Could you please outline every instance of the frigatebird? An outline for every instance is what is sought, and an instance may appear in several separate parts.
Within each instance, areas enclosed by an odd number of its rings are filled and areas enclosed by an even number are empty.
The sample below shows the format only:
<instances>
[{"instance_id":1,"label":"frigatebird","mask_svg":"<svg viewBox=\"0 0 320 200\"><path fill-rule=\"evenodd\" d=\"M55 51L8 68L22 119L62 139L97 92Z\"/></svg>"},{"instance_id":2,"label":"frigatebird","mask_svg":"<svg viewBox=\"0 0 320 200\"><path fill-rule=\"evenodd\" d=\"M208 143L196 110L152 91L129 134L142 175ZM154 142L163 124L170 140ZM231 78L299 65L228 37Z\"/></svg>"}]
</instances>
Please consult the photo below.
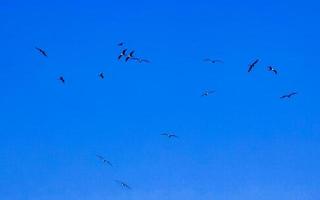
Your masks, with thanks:
<instances>
[{"instance_id":1,"label":"frigatebird","mask_svg":"<svg viewBox=\"0 0 320 200\"><path fill-rule=\"evenodd\" d=\"M268 71L271 71L275 73L276 75L278 73L276 69L272 66L268 66Z\"/></svg>"},{"instance_id":2,"label":"frigatebird","mask_svg":"<svg viewBox=\"0 0 320 200\"><path fill-rule=\"evenodd\" d=\"M144 63L142 62L149 63L150 63L150 61L146 59L134 57L133 56L132 60L135 60L139 63Z\"/></svg>"},{"instance_id":3,"label":"frigatebird","mask_svg":"<svg viewBox=\"0 0 320 200\"><path fill-rule=\"evenodd\" d=\"M48 57L48 55L46 51L40 48L36 47L34 48L39 51L43 56Z\"/></svg>"},{"instance_id":4,"label":"frigatebird","mask_svg":"<svg viewBox=\"0 0 320 200\"><path fill-rule=\"evenodd\" d=\"M162 133L161 135L165 136L169 138L178 138L178 136L174 134L168 133Z\"/></svg>"},{"instance_id":5,"label":"frigatebird","mask_svg":"<svg viewBox=\"0 0 320 200\"><path fill-rule=\"evenodd\" d=\"M203 62L209 62L213 64L218 63L223 63L223 61L222 60L214 59L207 58L203 60L205 61Z\"/></svg>"},{"instance_id":6,"label":"frigatebird","mask_svg":"<svg viewBox=\"0 0 320 200\"><path fill-rule=\"evenodd\" d=\"M126 49L122 50L122 51L118 57L118 61L119 60L124 56L126 56L127 49Z\"/></svg>"},{"instance_id":7,"label":"frigatebird","mask_svg":"<svg viewBox=\"0 0 320 200\"><path fill-rule=\"evenodd\" d=\"M113 166L111 162L106 159L102 156L100 155L96 155L103 163L107 164L112 167Z\"/></svg>"},{"instance_id":8,"label":"frigatebird","mask_svg":"<svg viewBox=\"0 0 320 200\"><path fill-rule=\"evenodd\" d=\"M116 182L122 186L123 188L128 189L132 189L128 184L124 182L119 180L115 180L115 182Z\"/></svg>"},{"instance_id":9,"label":"frigatebird","mask_svg":"<svg viewBox=\"0 0 320 200\"><path fill-rule=\"evenodd\" d=\"M203 96L201 97L208 96L216 91L206 91L204 92L203 93L201 96Z\"/></svg>"},{"instance_id":10,"label":"frigatebird","mask_svg":"<svg viewBox=\"0 0 320 200\"><path fill-rule=\"evenodd\" d=\"M249 67L248 72L250 72L255 66L259 61L259 59L256 59L255 61L250 64L249 63Z\"/></svg>"},{"instance_id":11,"label":"frigatebird","mask_svg":"<svg viewBox=\"0 0 320 200\"><path fill-rule=\"evenodd\" d=\"M134 56L134 52L136 51L131 51L128 56L127 56L125 61L127 62L128 60L133 58Z\"/></svg>"},{"instance_id":12,"label":"frigatebird","mask_svg":"<svg viewBox=\"0 0 320 200\"><path fill-rule=\"evenodd\" d=\"M63 76L61 76L57 79L60 81L64 84L65 82L65 80Z\"/></svg>"},{"instance_id":13,"label":"frigatebird","mask_svg":"<svg viewBox=\"0 0 320 200\"><path fill-rule=\"evenodd\" d=\"M280 97L282 99L287 98L291 98L293 96L299 94L296 92L291 92L291 93L284 95Z\"/></svg>"},{"instance_id":14,"label":"frigatebird","mask_svg":"<svg viewBox=\"0 0 320 200\"><path fill-rule=\"evenodd\" d=\"M102 79L106 78L105 77L103 72L100 72L98 76Z\"/></svg>"}]
</instances>

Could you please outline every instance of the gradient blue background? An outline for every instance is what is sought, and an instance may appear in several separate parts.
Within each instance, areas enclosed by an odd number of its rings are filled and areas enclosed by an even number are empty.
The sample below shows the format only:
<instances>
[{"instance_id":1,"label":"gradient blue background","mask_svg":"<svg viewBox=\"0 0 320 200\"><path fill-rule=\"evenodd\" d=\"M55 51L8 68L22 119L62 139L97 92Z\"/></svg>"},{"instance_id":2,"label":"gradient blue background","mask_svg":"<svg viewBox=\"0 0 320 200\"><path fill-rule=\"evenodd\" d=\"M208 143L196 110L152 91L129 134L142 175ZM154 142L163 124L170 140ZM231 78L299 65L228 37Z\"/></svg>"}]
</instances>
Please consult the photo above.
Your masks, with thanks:
<instances>
[{"instance_id":1,"label":"gradient blue background","mask_svg":"<svg viewBox=\"0 0 320 200\"><path fill-rule=\"evenodd\" d=\"M318 200L320 196L320 138L319 51L320 45L319 12L320 4L316 1L246 1L127 1L22 1L0 0L1 71L0 76L0 200L62 200L66 199L87 200L179 200ZM116 60L119 50L116 44L123 40L129 49L135 49L138 55L152 60L152 64L123 63ZM116 166L112 169L101 164L94 154L105 155ZM251 74L247 74L247 64L256 58L261 58L260 62ZM179 140L168 140L159 135L169 130L180 136ZM115 183L114 178L126 181L134 189L128 192ZM213 65L201 61L207 57L223 59L226 63ZM296 90L300 94L289 100L280 100L279 96ZM278 77L266 70L266 65L276 65L279 71ZM216 94L205 98L199 97L205 89L217 90ZM50 57L46 58L35 51L35 46L46 49ZM63 86L56 78L63 74L67 83ZM105 71L106 80L99 80L97 76L100 71Z\"/></svg>"}]
</instances>

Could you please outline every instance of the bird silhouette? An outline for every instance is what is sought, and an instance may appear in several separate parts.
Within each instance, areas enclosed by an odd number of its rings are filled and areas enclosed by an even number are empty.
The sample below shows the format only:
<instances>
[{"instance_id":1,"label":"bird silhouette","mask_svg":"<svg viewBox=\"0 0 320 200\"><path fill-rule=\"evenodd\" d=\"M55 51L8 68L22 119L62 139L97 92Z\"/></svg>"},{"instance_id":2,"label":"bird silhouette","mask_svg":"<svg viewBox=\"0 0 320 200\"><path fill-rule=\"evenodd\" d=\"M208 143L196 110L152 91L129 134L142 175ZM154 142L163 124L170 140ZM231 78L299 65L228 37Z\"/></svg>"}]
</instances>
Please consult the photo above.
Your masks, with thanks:
<instances>
[{"instance_id":1,"label":"bird silhouette","mask_svg":"<svg viewBox=\"0 0 320 200\"><path fill-rule=\"evenodd\" d=\"M201 97L208 96L216 91L206 91L204 92L203 93L201 96L203 96Z\"/></svg>"},{"instance_id":2,"label":"bird silhouette","mask_svg":"<svg viewBox=\"0 0 320 200\"><path fill-rule=\"evenodd\" d=\"M104 79L105 77L103 72L100 72L98 76L101 78L99 79Z\"/></svg>"},{"instance_id":3,"label":"bird silhouette","mask_svg":"<svg viewBox=\"0 0 320 200\"><path fill-rule=\"evenodd\" d=\"M248 73L249 72L253 71L252 70L259 61L259 59L256 59L255 61L250 64L249 65Z\"/></svg>"},{"instance_id":4,"label":"bird silhouette","mask_svg":"<svg viewBox=\"0 0 320 200\"><path fill-rule=\"evenodd\" d=\"M57 79L60 81L64 84L65 82L65 80L63 76L61 76Z\"/></svg>"},{"instance_id":5,"label":"bird silhouette","mask_svg":"<svg viewBox=\"0 0 320 200\"><path fill-rule=\"evenodd\" d=\"M126 56L127 49L126 49L122 50L122 51L118 57L118 61L119 60L124 56Z\"/></svg>"},{"instance_id":6,"label":"bird silhouette","mask_svg":"<svg viewBox=\"0 0 320 200\"><path fill-rule=\"evenodd\" d=\"M124 182L119 180L115 180L115 182L116 182L122 186L123 188L131 190L129 189L132 189L128 184Z\"/></svg>"},{"instance_id":7,"label":"bird silhouette","mask_svg":"<svg viewBox=\"0 0 320 200\"><path fill-rule=\"evenodd\" d=\"M39 51L43 56L48 57L48 55L46 51L40 48L36 47L34 48Z\"/></svg>"},{"instance_id":8,"label":"bird silhouette","mask_svg":"<svg viewBox=\"0 0 320 200\"><path fill-rule=\"evenodd\" d=\"M135 51L131 51L128 56L127 56L125 61L127 62L128 61L134 57L134 55Z\"/></svg>"},{"instance_id":9,"label":"bird silhouette","mask_svg":"<svg viewBox=\"0 0 320 200\"><path fill-rule=\"evenodd\" d=\"M168 137L169 139L172 138L178 138L178 136L174 134L168 133L163 133L160 135Z\"/></svg>"},{"instance_id":10,"label":"bird silhouette","mask_svg":"<svg viewBox=\"0 0 320 200\"><path fill-rule=\"evenodd\" d=\"M144 63L142 62L149 63L150 63L150 61L146 59L134 57L130 59L135 60L139 63Z\"/></svg>"},{"instance_id":11,"label":"bird silhouette","mask_svg":"<svg viewBox=\"0 0 320 200\"><path fill-rule=\"evenodd\" d=\"M116 44L121 47L124 46L124 42L119 42L121 43Z\"/></svg>"},{"instance_id":12,"label":"bird silhouette","mask_svg":"<svg viewBox=\"0 0 320 200\"><path fill-rule=\"evenodd\" d=\"M278 71L272 66L268 66L268 71L274 72L274 74L278 74Z\"/></svg>"},{"instance_id":13,"label":"bird silhouette","mask_svg":"<svg viewBox=\"0 0 320 200\"><path fill-rule=\"evenodd\" d=\"M280 97L282 99L287 98L291 98L293 96L299 94L296 92L291 92L291 93L284 95Z\"/></svg>"},{"instance_id":14,"label":"bird silhouette","mask_svg":"<svg viewBox=\"0 0 320 200\"><path fill-rule=\"evenodd\" d=\"M214 59L207 58L203 60L205 61L203 62L209 62L213 64L218 63L223 63L223 61L222 60Z\"/></svg>"},{"instance_id":15,"label":"bird silhouette","mask_svg":"<svg viewBox=\"0 0 320 200\"><path fill-rule=\"evenodd\" d=\"M96 155L103 163L107 164L112 167L113 166L111 162L106 159L102 156L100 155Z\"/></svg>"}]
</instances>

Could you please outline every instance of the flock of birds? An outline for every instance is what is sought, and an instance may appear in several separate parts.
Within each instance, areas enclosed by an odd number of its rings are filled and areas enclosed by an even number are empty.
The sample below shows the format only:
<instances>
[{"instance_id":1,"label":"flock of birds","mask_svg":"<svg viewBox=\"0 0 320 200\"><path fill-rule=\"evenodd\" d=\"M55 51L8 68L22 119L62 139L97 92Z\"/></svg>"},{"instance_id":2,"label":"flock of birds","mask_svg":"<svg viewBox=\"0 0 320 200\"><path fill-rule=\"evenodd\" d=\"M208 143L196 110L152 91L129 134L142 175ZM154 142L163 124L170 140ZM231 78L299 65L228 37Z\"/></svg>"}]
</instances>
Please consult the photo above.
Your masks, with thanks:
<instances>
[{"instance_id":1,"label":"flock of birds","mask_svg":"<svg viewBox=\"0 0 320 200\"><path fill-rule=\"evenodd\" d=\"M118 57L118 61L124 60L124 62L135 61L138 63L149 63L151 62L147 59L140 57L136 57L135 55L135 51L133 50L129 50L126 48L124 48L124 42L122 42L117 44L118 46L122 48L120 53ZM113 164L103 156L99 155L95 155L102 163L107 165L113 168ZM248 73L250 73L256 66L259 63L260 59L256 59L248 65ZM122 187L126 189L133 189L126 182L119 180L113 180L117 183ZM178 138L177 134L172 133L168 132L166 133L162 133L161 136L171 139ZM207 58L202 61L207 62L212 64L223 63L223 61L218 59L213 59ZM280 96L281 100L286 98L288 99L298 94L298 93L294 91L287 94ZM44 49L36 47L34 48L43 56L48 58L48 54ZM273 73L276 75L278 74L278 70L273 66L268 66L267 69L268 71ZM201 96L204 97L208 96L216 92L213 90L208 90L203 92ZM66 81L63 75L57 78L64 85ZM104 72L100 72L97 76L101 79L105 78Z\"/></svg>"}]
</instances>

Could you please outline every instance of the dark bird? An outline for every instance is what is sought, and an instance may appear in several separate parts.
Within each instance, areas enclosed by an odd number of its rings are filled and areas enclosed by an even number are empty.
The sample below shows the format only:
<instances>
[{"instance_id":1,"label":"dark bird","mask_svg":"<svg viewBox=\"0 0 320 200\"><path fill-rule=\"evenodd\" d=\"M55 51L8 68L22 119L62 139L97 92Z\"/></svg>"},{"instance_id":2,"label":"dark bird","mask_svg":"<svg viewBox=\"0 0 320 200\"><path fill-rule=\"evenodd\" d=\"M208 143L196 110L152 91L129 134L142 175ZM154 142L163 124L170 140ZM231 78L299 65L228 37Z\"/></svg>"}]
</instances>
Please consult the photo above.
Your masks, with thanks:
<instances>
[{"instance_id":1,"label":"dark bird","mask_svg":"<svg viewBox=\"0 0 320 200\"><path fill-rule=\"evenodd\" d=\"M278 73L276 69L272 66L268 66L268 71L271 71L275 73L276 75Z\"/></svg>"},{"instance_id":2,"label":"dark bird","mask_svg":"<svg viewBox=\"0 0 320 200\"><path fill-rule=\"evenodd\" d=\"M57 79L60 81L64 84L65 82L65 80L63 76L61 76Z\"/></svg>"},{"instance_id":3,"label":"dark bird","mask_svg":"<svg viewBox=\"0 0 320 200\"><path fill-rule=\"evenodd\" d=\"M163 133L160 135L165 136L169 138L178 138L178 136L174 134L168 133Z\"/></svg>"},{"instance_id":4,"label":"dark bird","mask_svg":"<svg viewBox=\"0 0 320 200\"><path fill-rule=\"evenodd\" d=\"M201 96L203 96L201 97L208 96L216 91L206 91L204 92L203 93Z\"/></svg>"},{"instance_id":5,"label":"dark bird","mask_svg":"<svg viewBox=\"0 0 320 200\"><path fill-rule=\"evenodd\" d=\"M124 47L124 42L120 42L119 44L118 42L118 46L122 47L123 45Z\"/></svg>"},{"instance_id":6,"label":"dark bird","mask_svg":"<svg viewBox=\"0 0 320 200\"><path fill-rule=\"evenodd\" d=\"M128 60L133 58L134 56L134 52L136 51L131 51L128 56L127 56L125 61L127 62Z\"/></svg>"},{"instance_id":7,"label":"dark bird","mask_svg":"<svg viewBox=\"0 0 320 200\"><path fill-rule=\"evenodd\" d=\"M118 61L119 60L124 56L126 56L127 49L124 49L118 57Z\"/></svg>"},{"instance_id":8,"label":"dark bird","mask_svg":"<svg viewBox=\"0 0 320 200\"><path fill-rule=\"evenodd\" d=\"M249 65L248 73L249 72L255 67L255 66L259 61L259 59L257 59Z\"/></svg>"},{"instance_id":9,"label":"dark bird","mask_svg":"<svg viewBox=\"0 0 320 200\"><path fill-rule=\"evenodd\" d=\"M133 57L132 60L135 60L139 63L144 63L142 62L149 63L150 63L150 61L146 59Z\"/></svg>"},{"instance_id":10,"label":"dark bird","mask_svg":"<svg viewBox=\"0 0 320 200\"><path fill-rule=\"evenodd\" d=\"M291 98L293 96L299 94L296 92L291 92L291 93L284 95L280 97L282 99L287 98Z\"/></svg>"},{"instance_id":11,"label":"dark bird","mask_svg":"<svg viewBox=\"0 0 320 200\"><path fill-rule=\"evenodd\" d=\"M215 59L215 60L208 58L204 59L205 62L209 62L213 64L218 63L223 63L223 61L221 60Z\"/></svg>"},{"instance_id":12,"label":"dark bird","mask_svg":"<svg viewBox=\"0 0 320 200\"><path fill-rule=\"evenodd\" d=\"M132 189L128 184L124 182L119 180L115 180L115 182L116 182L122 186L123 188L128 189Z\"/></svg>"},{"instance_id":13,"label":"dark bird","mask_svg":"<svg viewBox=\"0 0 320 200\"><path fill-rule=\"evenodd\" d=\"M102 156L98 155L96 155L103 163L107 164L112 167L113 166L111 162L106 159Z\"/></svg>"},{"instance_id":14,"label":"dark bird","mask_svg":"<svg viewBox=\"0 0 320 200\"><path fill-rule=\"evenodd\" d=\"M98 76L102 79L106 78L105 77L103 72L100 72Z\"/></svg>"},{"instance_id":15,"label":"dark bird","mask_svg":"<svg viewBox=\"0 0 320 200\"><path fill-rule=\"evenodd\" d=\"M42 49L37 47L34 48L39 51L43 56L48 57L47 53L45 53L47 52Z\"/></svg>"}]
</instances>

